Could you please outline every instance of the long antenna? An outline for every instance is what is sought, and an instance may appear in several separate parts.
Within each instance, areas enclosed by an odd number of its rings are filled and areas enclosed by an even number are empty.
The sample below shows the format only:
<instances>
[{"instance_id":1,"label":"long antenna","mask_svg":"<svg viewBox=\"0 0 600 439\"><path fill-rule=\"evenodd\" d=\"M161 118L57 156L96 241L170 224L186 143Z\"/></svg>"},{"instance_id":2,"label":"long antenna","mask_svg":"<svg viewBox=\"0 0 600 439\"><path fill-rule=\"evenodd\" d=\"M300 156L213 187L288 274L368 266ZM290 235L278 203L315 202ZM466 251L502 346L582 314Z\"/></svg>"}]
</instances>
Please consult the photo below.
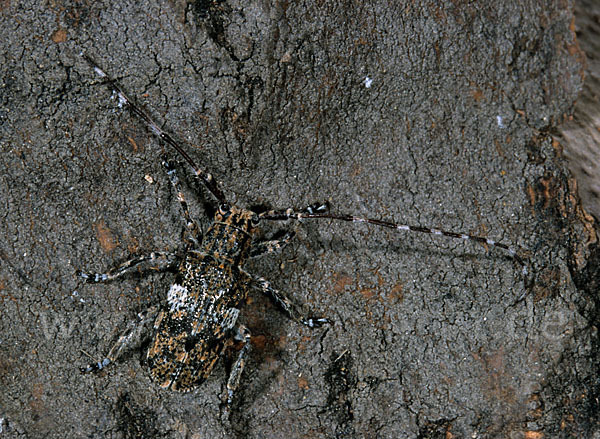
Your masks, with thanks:
<instances>
[{"instance_id":1,"label":"long antenna","mask_svg":"<svg viewBox=\"0 0 600 439\"><path fill-rule=\"evenodd\" d=\"M501 249L507 252L509 256L523 266L523 274L527 274L527 263L517 252L515 248L488 238L471 234L448 231L437 228L430 228L421 226L409 225L345 214L334 214L328 213L328 204L310 206L301 212L295 212L291 209L276 211L263 212L258 216L264 220L285 220L292 219L300 221L306 219L327 219L357 223L364 223L397 230L415 232L473 241ZM111 77L91 58L86 54L82 54L85 59L94 69L97 75L106 80L107 84L117 93L120 103L129 107L131 111L145 121L149 129L160 139L164 141L179 153L193 169L196 176L206 187L220 203L226 203L226 198L218 186L212 175L199 168L192 159L170 134L162 130L146 112L129 97L118 83Z\"/></svg>"},{"instance_id":2,"label":"long antenna","mask_svg":"<svg viewBox=\"0 0 600 439\"><path fill-rule=\"evenodd\" d=\"M196 177L198 178L220 203L226 203L226 199L223 193L218 186L212 175L198 167L192 159L172 136L168 133L162 130L154 121L149 114L145 111L129 97L118 83L110 76L90 57L86 54L82 54L83 58L93 67L97 75L106 80L107 83L119 97L120 104L128 106L131 111L143 120L154 134L178 152L192 168Z\"/></svg>"},{"instance_id":3,"label":"long antenna","mask_svg":"<svg viewBox=\"0 0 600 439\"><path fill-rule=\"evenodd\" d=\"M328 208L327 204L314 205L301 212L295 212L290 209L283 211L270 211L260 214L260 218L266 220L273 220L278 221L292 219L300 221L307 219L333 219L331 220L359 223L364 223L397 230L424 233L428 234L473 241L499 248L507 252L509 256L523 266L523 273L527 274L526 264L523 258L518 254L516 249L505 244L480 236L464 233L460 233L448 231L437 228L430 228L419 226L401 224L375 219L361 217L345 214L332 214L327 212Z\"/></svg>"}]
</instances>

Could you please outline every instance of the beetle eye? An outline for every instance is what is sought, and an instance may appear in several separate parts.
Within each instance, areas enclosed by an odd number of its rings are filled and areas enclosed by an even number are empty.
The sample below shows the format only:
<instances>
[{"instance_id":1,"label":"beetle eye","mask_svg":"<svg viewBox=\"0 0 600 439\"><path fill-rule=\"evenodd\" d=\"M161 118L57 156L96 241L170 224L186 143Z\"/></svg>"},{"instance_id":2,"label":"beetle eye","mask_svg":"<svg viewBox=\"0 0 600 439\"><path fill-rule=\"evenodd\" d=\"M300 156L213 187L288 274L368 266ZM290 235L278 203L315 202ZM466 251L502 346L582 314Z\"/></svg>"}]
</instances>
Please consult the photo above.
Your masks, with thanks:
<instances>
[{"instance_id":1,"label":"beetle eye","mask_svg":"<svg viewBox=\"0 0 600 439\"><path fill-rule=\"evenodd\" d=\"M219 207L219 213L224 214L226 214L230 209L231 208L229 204L227 203L222 203Z\"/></svg>"},{"instance_id":2,"label":"beetle eye","mask_svg":"<svg viewBox=\"0 0 600 439\"><path fill-rule=\"evenodd\" d=\"M253 226L257 226L258 225L260 221L260 217L256 214L254 214L251 218L251 223Z\"/></svg>"}]
</instances>

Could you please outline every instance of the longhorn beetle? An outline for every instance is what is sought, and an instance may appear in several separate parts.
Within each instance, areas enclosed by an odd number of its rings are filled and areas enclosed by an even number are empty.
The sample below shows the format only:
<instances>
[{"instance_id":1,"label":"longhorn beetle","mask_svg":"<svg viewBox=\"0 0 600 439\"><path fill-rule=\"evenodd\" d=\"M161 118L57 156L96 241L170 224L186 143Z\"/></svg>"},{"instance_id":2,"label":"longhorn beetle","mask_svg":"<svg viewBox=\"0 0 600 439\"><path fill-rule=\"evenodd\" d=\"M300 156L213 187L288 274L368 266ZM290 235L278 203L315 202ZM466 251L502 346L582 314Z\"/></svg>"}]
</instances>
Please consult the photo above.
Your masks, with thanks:
<instances>
[{"instance_id":1,"label":"longhorn beetle","mask_svg":"<svg viewBox=\"0 0 600 439\"><path fill-rule=\"evenodd\" d=\"M108 282L145 265L156 270L177 266L177 275L167 294L167 301L159 307L155 306L138 315L137 321L131 323L103 360L82 368L82 372L98 371L119 358L126 349L146 336L149 322L154 321L154 335L147 352L147 360L151 377L162 387L184 392L195 389L208 377L221 353L236 340L244 342L227 382L227 405L231 403L234 392L238 386L246 358L250 349L250 332L243 326L236 323L240 308L244 303L250 288L258 289L269 296L292 320L312 328L331 323L327 318L304 315L286 295L272 287L269 281L249 273L243 269L245 261L249 258L280 249L292 239L294 232L289 232L278 240L253 242L252 235L260 221L276 221L314 219L324 219L369 224L399 230L425 233L475 241L502 249L525 268L524 262L514 248L484 237L349 215L329 213L327 204L314 204L298 212L292 209L274 210L258 213L248 209L230 205L212 175L198 166L173 137L158 126L146 111L129 98L120 85L87 55L82 55L97 73L112 89L118 97L120 105L125 105L142 120L157 137L178 152L192 169L196 177L220 204L212 223L204 234L190 214L174 166L164 158L162 163L179 200L185 225L186 244L182 255L160 252L134 258L103 274L78 272L89 283Z\"/></svg>"}]
</instances>

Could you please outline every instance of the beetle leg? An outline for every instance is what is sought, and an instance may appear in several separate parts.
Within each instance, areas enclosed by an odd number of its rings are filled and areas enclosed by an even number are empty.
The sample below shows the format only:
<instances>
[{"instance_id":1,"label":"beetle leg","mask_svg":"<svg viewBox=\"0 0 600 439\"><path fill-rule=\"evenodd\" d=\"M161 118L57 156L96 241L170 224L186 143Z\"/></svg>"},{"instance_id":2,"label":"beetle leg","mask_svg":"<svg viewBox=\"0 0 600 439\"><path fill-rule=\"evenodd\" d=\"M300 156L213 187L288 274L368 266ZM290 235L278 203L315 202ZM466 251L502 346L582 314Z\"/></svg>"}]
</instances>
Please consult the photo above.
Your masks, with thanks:
<instances>
[{"instance_id":1,"label":"beetle leg","mask_svg":"<svg viewBox=\"0 0 600 439\"><path fill-rule=\"evenodd\" d=\"M250 256L251 258L263 255L267 253L273 253L282 249L292 240L296 232L290 231L283 236L279 239L273 240L259 241L253 244L253 246L250 250Z\"/></svg>"},{"instance_id":2,"label":"beetle leg","mask_svg":"<svg viewBox=\"0 0 600 439\"><path fill-rule=\"evenodd\" d=\"M91 363L85 367L80 368L82 373L86 373L98 371L113 363L127 351L135 348L141 346L144 341L149 337L151 333L150 329L151 327L150 323L154 321L159 308L158 306L153 306L142 312L138 313L137 318L129 323L125 331L119 337L117 341L110 350L106 357L96 363Z\"/></svg>"},{"instance_id":3,"label":"beetle leg","mask_svg":"<svg viewBox=\"0 0 600 439\"><path fill-rule=\"evenodd\" d=\"M189 211L188 205L183 194L177 173L175 167L165 158L163 158L162 162L170 181L177 195L177 198L180 204L185 223L186 230L189 232L189 238L192 242L195 248L199 247L202 240L202 234L200 229L195 220L191 218Z\"/></svg>"},{"instance_id":4,"label":"beetle leg","mask_svg":"<svg viewBox=\"0 0 600 439\"><path fill-rule=\"evenodd\" d=\"M151 254L136 257L127 261L105 273L88 273L81 271L78 272L78 276L84 279L88 283L94 283L107 282L115 279L138 268L140 264L146 263L149 265L145 268L160 271L164 271L179 262L180 258L177 254L168 252L152 252Z\"/></svg>"},{"instance_id":5,"label":"beetle leg","mask_svg":"<svg viewBox=\"0 0 600 439\"><path fill-rule=\"evenodd\" d=\"M333 323L329 319L311 316L305 316L291 300L283 293L273 288L269 281L261 277L253 275L241 270L242 273L248 276L248 280L251 285L270 297L276 304L280 306L287 315L293 320L311 328L319 327L325 324L329 324Z\"/></svg>"},{"instance_id":6,"label":"beetle leg","mask_svg":"<svg viewBox=\"0 0 600 439\"><path fill-rule=\"evenodd\" d=\"M242 325L238 325L233 329L234 333L234 339L243 342L244 344L242 348L239 352L238 357L230 373L227 384L227 405L230 406L233 398L234 393L238 388L240 380L245 364L247 356L251 348L250 339L251 335L248 329Z\"/></svg>"}]
</instances>

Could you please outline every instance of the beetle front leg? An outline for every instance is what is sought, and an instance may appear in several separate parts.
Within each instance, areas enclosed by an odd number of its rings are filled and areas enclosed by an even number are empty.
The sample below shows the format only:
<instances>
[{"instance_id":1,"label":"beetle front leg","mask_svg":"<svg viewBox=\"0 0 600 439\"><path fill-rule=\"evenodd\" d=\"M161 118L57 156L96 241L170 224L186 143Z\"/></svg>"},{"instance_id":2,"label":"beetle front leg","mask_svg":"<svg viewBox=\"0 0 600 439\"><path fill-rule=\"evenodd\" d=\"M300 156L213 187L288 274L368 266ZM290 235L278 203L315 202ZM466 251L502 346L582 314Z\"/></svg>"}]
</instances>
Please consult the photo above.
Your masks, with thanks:
<instances>
[{"instance_id":1,"label":"beetle front leg","mask_svg":"<svg viewBox=\"0 0 600 439\"><path fill-rule=\"evenodd\" d=\"M157 314L159 307L154 306L144 311L139 313L136 320L131 321L124 332L120 335L117 341L110 350L106 357L96 363L91 363L84 367L80 368L82 373L96 372L115 362L125 352L131 349L141 346L144 341L147 340L151 333L151 325Z\"/></svg>"},{"instance_id":2,"label":"beetle front leg","mask_svg":"<svg viewBox=\"0 0 600 439\"><path fill-rule=\"evenodd\" d=\"M195 248L199 247L202 240L202 234L197 222L190 216L188 205L186 201L174 166L165 158L163 158L162 162L170 181L177 195L177 198L180 204L185 223L185 228L189 234L189 238L192 242Z\"/></svg>"},{"instance_id":3,"label":"beetle front leg","mask_svg":"<svg viewBox=\"0 0 600 439\"><path fill-rule=\"evenodd\" d=\"M255 242L250 250L250 258L261 256L268 253L273 253L281 250L292 240L296 233L292 231L288 231L279 239L261 241Z\"/></svg>"}]
</instances>

